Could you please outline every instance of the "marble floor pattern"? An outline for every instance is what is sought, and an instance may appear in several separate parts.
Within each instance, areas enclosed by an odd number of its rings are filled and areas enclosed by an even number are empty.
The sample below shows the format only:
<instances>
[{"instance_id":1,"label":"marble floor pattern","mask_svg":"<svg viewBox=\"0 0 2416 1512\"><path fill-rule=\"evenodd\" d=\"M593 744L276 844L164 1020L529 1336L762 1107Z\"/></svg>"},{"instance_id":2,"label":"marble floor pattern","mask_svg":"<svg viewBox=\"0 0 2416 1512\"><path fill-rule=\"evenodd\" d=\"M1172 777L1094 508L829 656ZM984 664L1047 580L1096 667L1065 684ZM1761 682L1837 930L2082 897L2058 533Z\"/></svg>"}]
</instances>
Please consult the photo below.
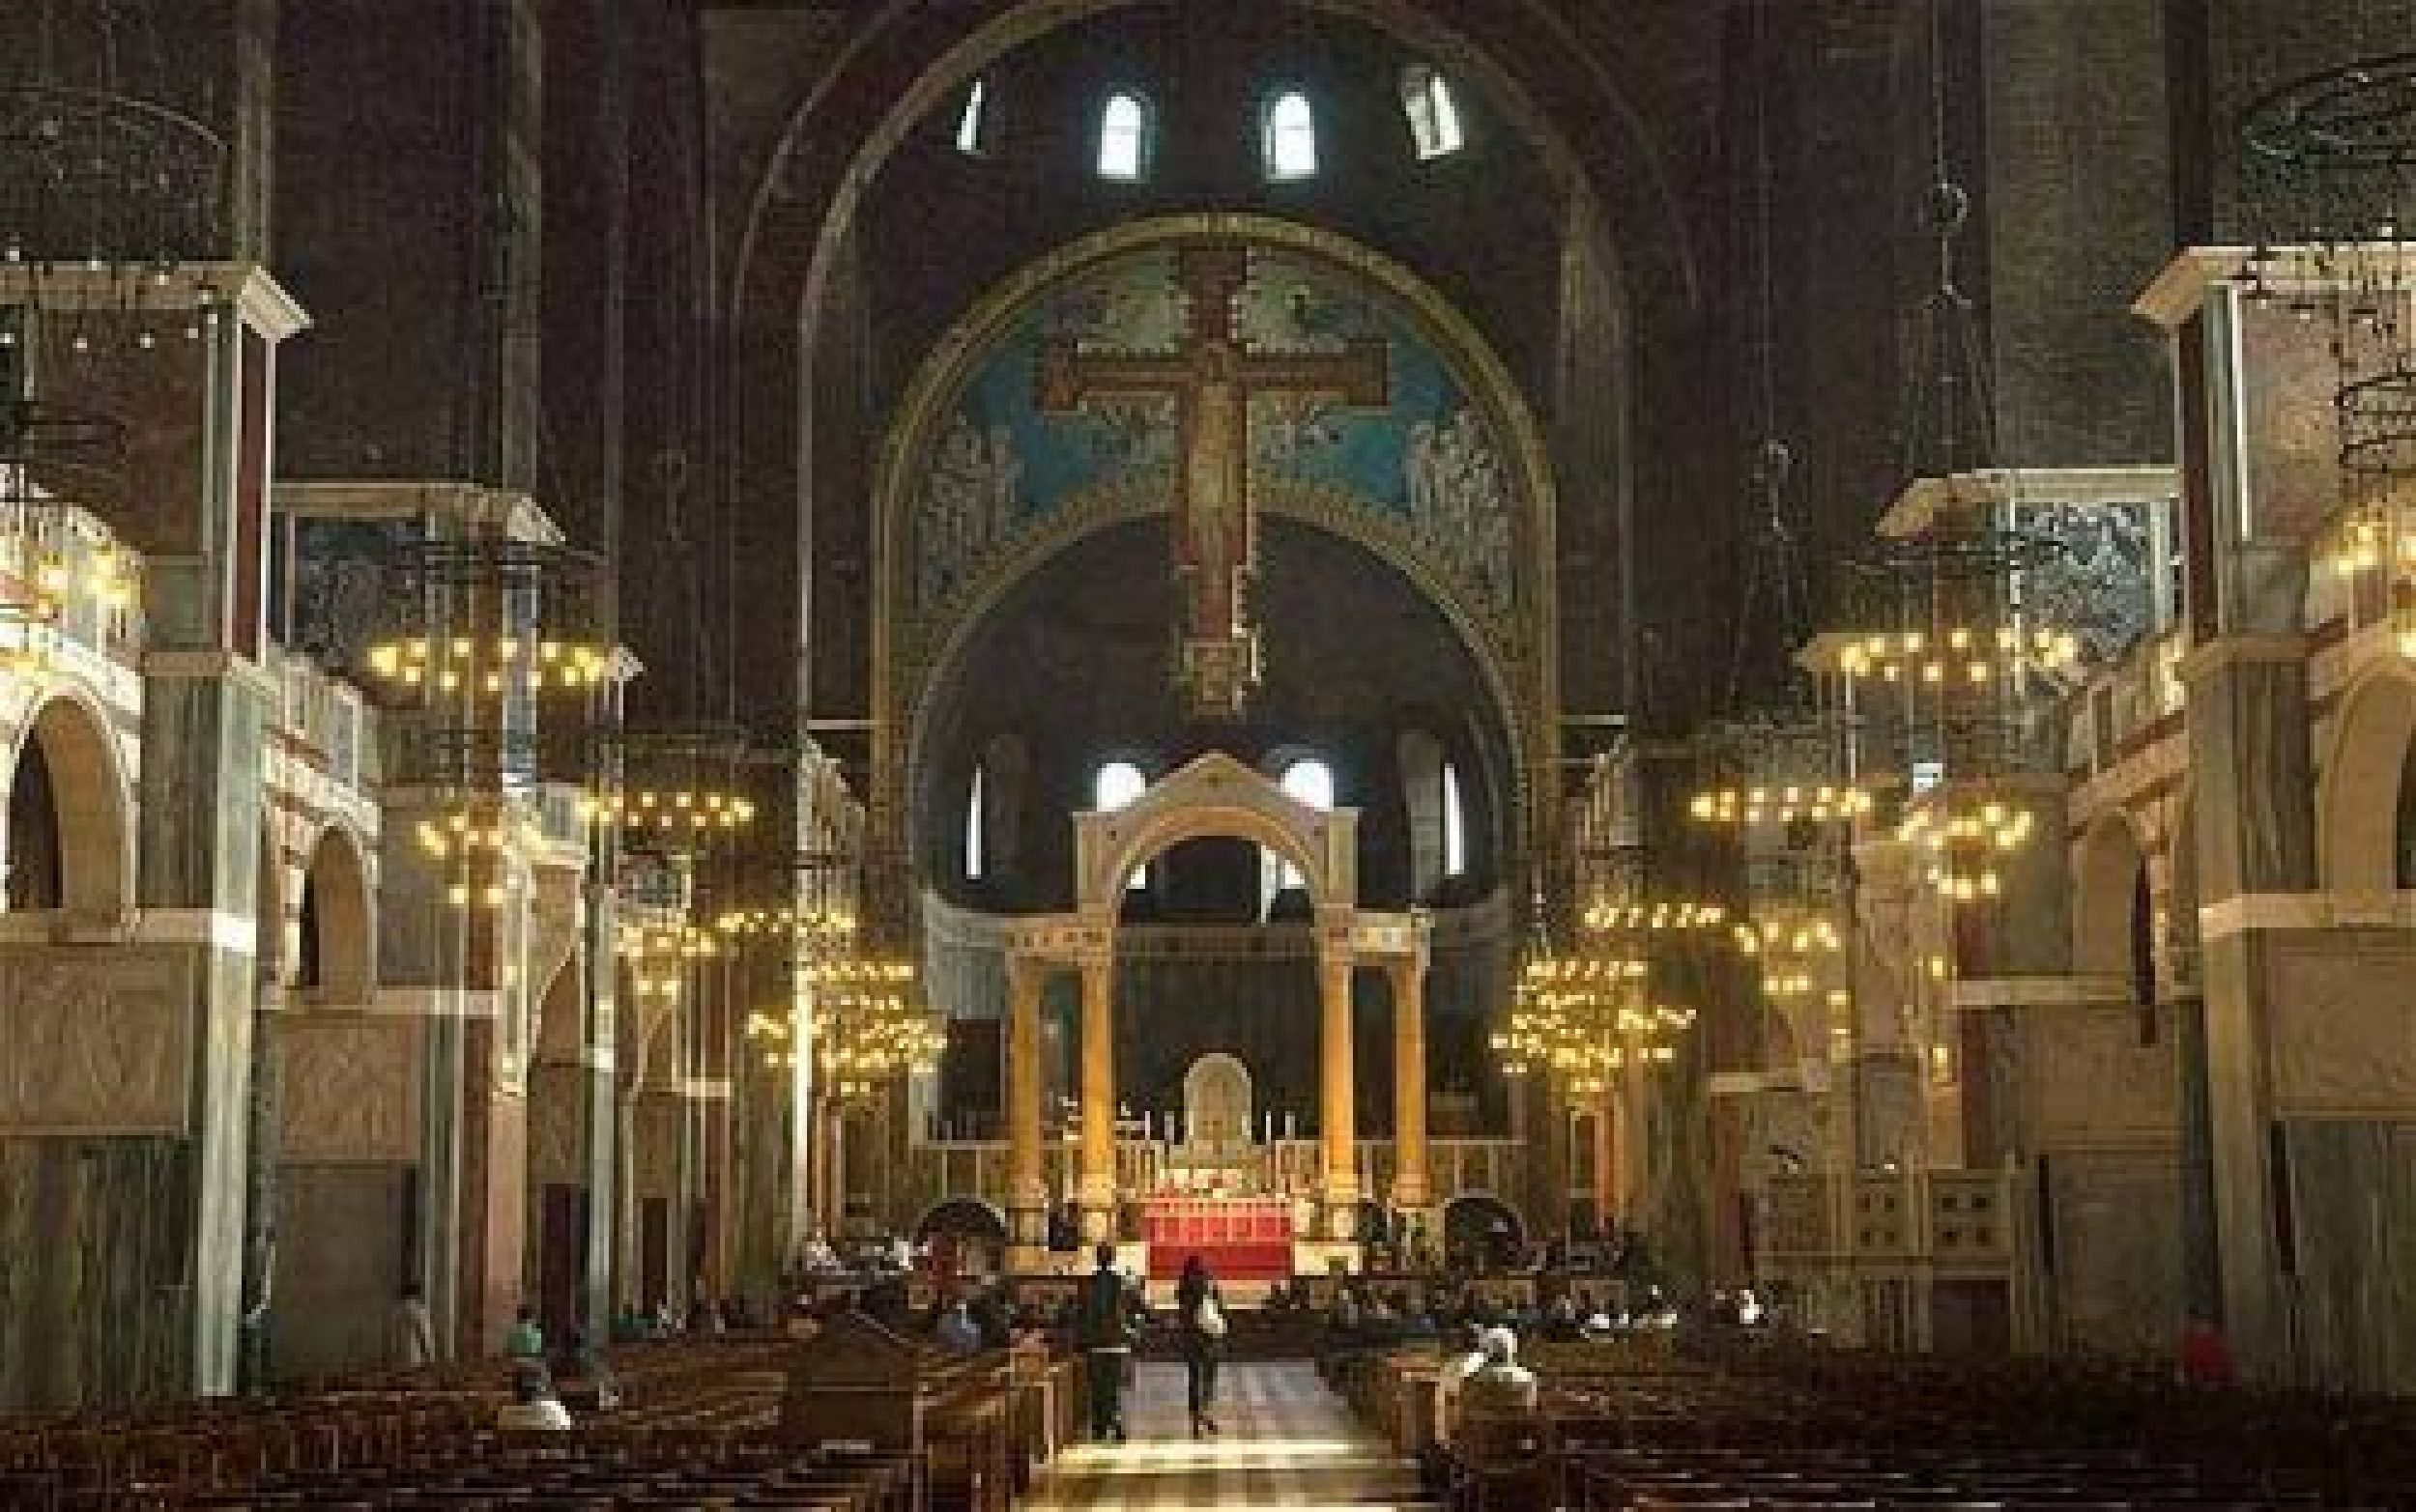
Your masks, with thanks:
<instances>
[{"instance_id":1,"label":"marble floor pattern","mask_svg":"<svg viewBox=\"0 0 2416 1512\"><path fill-rule=\"evenodd\" d=\"M1290 1512L1366 1512L1426 1506L1414 1468L1355 1420L1307 1362L1228 1363L1222 1373L1217 1416L1223 1432L1215 1439L1195 1441L1190 1436L1181 1365L1146 1361L1139 1366L1137 1389L1128 1402L1129 1444L1107 1446L1080 1444L1044 1471L1027 1505L1050 1512L1179 1512L1209 1508L1283 1508Z\"/></svg>"}]
</instances>

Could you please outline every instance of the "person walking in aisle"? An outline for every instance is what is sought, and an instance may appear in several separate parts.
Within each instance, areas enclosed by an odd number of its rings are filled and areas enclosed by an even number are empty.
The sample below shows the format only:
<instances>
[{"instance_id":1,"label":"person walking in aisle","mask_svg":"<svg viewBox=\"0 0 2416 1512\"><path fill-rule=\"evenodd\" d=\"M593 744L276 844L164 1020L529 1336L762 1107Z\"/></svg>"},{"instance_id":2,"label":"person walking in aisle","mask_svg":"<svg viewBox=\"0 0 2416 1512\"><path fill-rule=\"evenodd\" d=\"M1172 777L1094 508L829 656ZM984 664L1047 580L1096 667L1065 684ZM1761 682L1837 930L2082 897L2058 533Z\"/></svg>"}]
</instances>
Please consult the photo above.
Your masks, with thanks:
<instances>
[{"instance_id":1,"label":"person walking in aisle","mask_svg":"<svg viewBox=\"0 0 2416 1512\"><path fill-rule=\"evenodd\" d=\"M1218 1369L1230 1327L1219 1287L1200 1255L1194 1253L1186 1260L1177 1287L1176 1302L1187 1379L1187 1391L1193 1437L1213 1436L1220 1431L1212 1411L1215 1401Z\"/></svg>"},{"instance_id":2,"label":"person walking in aisle","mask_svg":"<svg viewBox=\"0 0 2416 1512\"><path fill-rule=\"evenodd\" d=\"M1140 1315L1140 1305L1124 1274L1117 1268L1117 1252L1113 1243L1100 1242L1095 1251L1097 1269L1084 1284L1078 1318L1078 1340L1085 1357L1092 1436L1095 1441L1125 1442L1128 1437L1123 1414L1123 1392Z\"/></svg>"}]
</instances>

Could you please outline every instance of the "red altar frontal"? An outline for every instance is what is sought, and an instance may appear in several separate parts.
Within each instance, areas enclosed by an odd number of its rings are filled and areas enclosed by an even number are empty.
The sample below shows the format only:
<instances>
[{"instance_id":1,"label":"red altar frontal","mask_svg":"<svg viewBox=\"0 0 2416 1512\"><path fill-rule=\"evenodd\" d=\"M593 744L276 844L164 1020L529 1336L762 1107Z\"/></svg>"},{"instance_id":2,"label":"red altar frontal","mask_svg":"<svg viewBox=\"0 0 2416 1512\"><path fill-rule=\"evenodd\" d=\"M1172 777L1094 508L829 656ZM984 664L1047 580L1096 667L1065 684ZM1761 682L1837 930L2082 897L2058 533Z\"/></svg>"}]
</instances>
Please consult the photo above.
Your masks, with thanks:
<instances>
[{"instance_id":1,"label":"red altar frontal","mask_svg":"<svg viewBox=\"0 0 2416 1512\"><path fill-rule=\"evenodd\" d=\"M1242 1281L1285 1279L1293 1273L1293 1222L1290 1202L1280 1198L1165 1195L1142 1199L1142 1235L1148 1245L1150 1277L1165 1280L1178 1275L1188 1256L1198 1254L1220 1279Z\"/></svg>"}]
</instances>

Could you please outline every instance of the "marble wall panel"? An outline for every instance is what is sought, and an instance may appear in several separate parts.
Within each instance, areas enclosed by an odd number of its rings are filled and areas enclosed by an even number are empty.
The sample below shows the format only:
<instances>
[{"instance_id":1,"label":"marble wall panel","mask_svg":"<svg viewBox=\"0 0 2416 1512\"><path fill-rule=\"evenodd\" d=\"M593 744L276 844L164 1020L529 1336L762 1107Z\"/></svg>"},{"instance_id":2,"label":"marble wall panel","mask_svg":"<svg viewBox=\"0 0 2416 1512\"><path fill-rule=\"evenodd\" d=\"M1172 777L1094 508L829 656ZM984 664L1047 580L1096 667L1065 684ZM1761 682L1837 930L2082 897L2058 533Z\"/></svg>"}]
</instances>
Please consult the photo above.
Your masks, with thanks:
<instances>
[{"instance_id":1,"label":"marble wall panel","mask_svg":"<svg viewBox=\"0 0 2416 1512\"><path fill-rule=\"evenodd\" d=\"M2052 1156L2050 1167L2051 1232L2046 1248L2050 1264L2049 1291L2058 1347L2096 1354L2126 1354L2162 1359L2171 1357L2181 1327L2180 1185L2176 1160L2099 1153Z\"/></svg>"},{"instance_id":2,"label":"marble wall panel","mask_svg":"<svg viewBox=\"0 0 2416 1512\"><path fill-rule=\"evenodd\" d=\"M2274 952L2271 967L2269 1040L2275 1102L2284 1113L2416 1118L2416 1004L2411 1004L2408 984L2416 980L2416 944L2377 935L2334 935L2291 944Z\"/></svg>"},{"instance_id":3,"label":"marble wall panel","mask_svg":"<svg viewBox=\"0 0 2416 1512\"><path fill-rule=\"evenodd\" d=\"M194 984L189 963L176 948L94 951L74 948L13 945L0 949L0 1040L9 1049L0 1059L0 1136L56 1134L182 1134L191 1126L195 1052Z\"/></svg>"},{"instance_id":4,"label":"marble wall panel","mask_svg":"<svg viewBox=\"0 0 2416 1512\"><path fill-rule=\"evenodd\" d=\"M282 1151L287 1162L316 1164L354 1163L412 1164L419 1157L423 1094L423 1027L420 1019L401 1015L302 1012L285 1013L278 1023L278 1050L282 1060L283 1111Z\"/></svg>"},{"instance_id":5,"label":"marble wall panel","mask_svg":"<svg viewBox=\"0 0 2416 1512\"><path fill-rule=\"evenodd\" d=\"M0 1138L0 1410L156 1401L183 1395L191 1368L189 1191L194 1157L188 1141L156 1138Z\"/></svg>"},{"instance_id":6,"label":"marble wall panel","mask_svg":"<svg viewBox=\"0 0 2416 1512\"><path fill-rule=\"evenodd\" d=\"M406 1186L413 1173L397 1165L289 1165L280 1172L277 1195L277 1235L271 1333L273 1370L278 1379L375 1365L389 1360L391 1320L405 1276Z\"/></svg>"},{"instance_id":7,"label":"marble wall panel","mask_svg":"<svg viewBox=\"0 0 2416 1512\"><path fill-rule=\"evenodd\" d=\"M2128 1006L2084 1006L2033 1007L2023 1011L2022 1057L2035 1144L2041 1148L2115 1143L2171 1143L2178 1139L2179 1085L2176 1040L2166 1013L2144 1021L2142 1011Z\"/></svg>"}]
</instances>

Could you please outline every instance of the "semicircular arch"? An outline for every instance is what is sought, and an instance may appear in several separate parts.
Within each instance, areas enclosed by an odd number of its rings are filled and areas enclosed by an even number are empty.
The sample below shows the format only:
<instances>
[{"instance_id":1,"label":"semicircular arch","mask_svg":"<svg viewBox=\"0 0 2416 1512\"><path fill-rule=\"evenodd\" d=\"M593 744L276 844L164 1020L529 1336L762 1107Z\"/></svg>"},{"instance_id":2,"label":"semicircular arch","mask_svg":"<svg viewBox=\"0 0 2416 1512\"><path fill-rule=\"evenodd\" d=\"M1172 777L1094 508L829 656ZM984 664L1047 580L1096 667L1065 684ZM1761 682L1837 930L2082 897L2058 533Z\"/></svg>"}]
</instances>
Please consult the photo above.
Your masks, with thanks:
<instances>
[{"instance_id":1,"label":"semicircular arch","mask_svg":"<svg viewBox=\"0 0 2416 1512\"><path fill-rule=\"evenodd\" d=\"M2381 667L2360 679L2342 699L2319 789L2321 808L2319 863L2323 884L2334 893L2363 897L2385 896L2397 892L2400 874L2398 817L2407 797L2402 791L2416 742L2416 676L2394 665Z\"/></svg>"},{"instance_id":2,"label":"semicircular arch","mask_svg":"<svg viewBox=\"0 0 2416 1512\"><path fill-rule=\"evenodd\" d=\"M1045 0L1015 6L906 66L912 70L906 86L862 87L861 74L879 71L913 5L893 0L846 40L836 58L791 113L769 153L737 240L732 276L739 302L749 301L760 278L775 300L788 285L773 270L804 262L791 311L808 351L818 342L820 310L866 193L914 128L1007 53L1050 33L1139 4L1141 0ZM1595 129L1585 152L1495 51L1424 7L1397 0L1300 0L1307 8L1366 24L1451 69L1495 105L1593 225L1638 224L1655 228L1636 244L1658 254L1640 265L1686 308L1700 300L1701 281L1673 181L1640 114L1598 64L1583 71L1575 88L1599 100L1589 110ZM798 170L811 145L851 139L845 162L826 165L826 195L799 194ZM1567 43L1551 53L1565 60L1588 55L1562 19L1540 4L1527 4L1517 34L1559 37ZM1621 166L1608 181L1621 214L1606 209L1603 190L1582 165L1598 156ZM829 118L867 99L884 100L876 118L834 124ZM1605 261L1624 285L1627 272L1617 246L1604 245ZM806 224L788 223L800 202L808 204Z\"/></svg>"},{"instance_id":3,"label":"semicircular arch","mask_svg":"<svg viewBox=\"0 0 2416 1512\"><path fill-rule=\"evenodd\" d=\"M329 822L314 841L302 879L313 938L303 956L316 963L316 982L304 984L318 1000L353 1007L366 1006L375 991L375 899L364 847L359 836L342 822Z\"/></svg>"},{"instance_id":4,"label":"semicircular arch","mask_svg":"<svg viewBox=\"0 0 2416 1512\"><path fill-rule=\"evenodd\" d=\"M7 763L11 792L30 750L39 749L47 774L56 833L60 910L93 920L121 920L132 911L134 897L131 789L108 714L81 686L60 682L36 699Z\"/></svg>"},{"instance_id":5,"label":"semicircular arch","mask_svg":"<svg viewBox=\"0 0 2416 1512\"><path fill-rule=\"evenodd\" d=\"M2131 976L2135 965L2136 905L2142 871L2147 867L2147 850L2136 822L2123 813L2103 815L2083 834L2076 867L2072 950L2074 970L2079 974L2110 978Z\"/></svg>"}]
</instances>

